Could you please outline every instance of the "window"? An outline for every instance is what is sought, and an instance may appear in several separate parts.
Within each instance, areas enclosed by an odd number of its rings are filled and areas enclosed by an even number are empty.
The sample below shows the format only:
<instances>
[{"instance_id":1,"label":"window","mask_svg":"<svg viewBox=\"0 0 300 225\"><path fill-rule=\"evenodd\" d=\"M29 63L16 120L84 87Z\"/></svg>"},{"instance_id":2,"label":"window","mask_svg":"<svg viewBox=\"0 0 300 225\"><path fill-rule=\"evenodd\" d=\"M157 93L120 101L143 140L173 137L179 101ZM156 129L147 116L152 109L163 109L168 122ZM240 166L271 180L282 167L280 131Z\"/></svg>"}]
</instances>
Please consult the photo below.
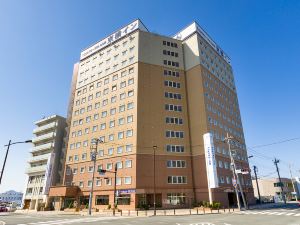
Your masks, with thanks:
<instances>
[{"instance_id":1,"label":"window","mask_svg":"<svg viewBox=\"0 0 300 225\"><path fill-rule=\"evenodd\" d=\"M111 103L115 103L117 99L117 98L118 97L114 96L112 97L111 98Z\"/></svg>"},{"instance_id":2,"label":"window","mask_svg":"<svg viewBox=\"0 0 300 225\"><path fill-rule=\"evenodd\" d=\"M106 123L102 123L100 126L101 131L102 130L106 129Z\"/></svg>"},{"instance_id":3,"label":"window","mask_svg":"<svg viewBox=\"0 0 300 225\"><path fill-rule=\"evenodd\" d=\"M107 88L103 90L103 95L107 95L109 93L109 89Z\"/></svg>"},{"instance_id":4,"label":"window","mask_svg":"<svg viewBox=\"0 0 300 225\"><path fill-rule=\"evenodd\" d=\"M132 180L131 177L125 177L124 180L124 184L131 184Z\"/></svg>"},{"instance_id":5,"label":"window","mask_svg":"<svg viewBox=\"0 0 300 225\"><path fill-rule=\"evenodd\" d=\"M96 195L96 205L109 205L109 195Z\"/></svg>"},{"instance_id":6,"label":"window","mask_svg":"<svg viewBox=\"0 0 300 225\"><path fill-rule=\"evenodd\" d=\"M127 71L122 71L121 73L121 77L123 77L127 75Z\"/></svg>"},{"instance_id":7,"label":"window","mask_svg":"<svg viewBox=\"0 0 300 225\"><path fill-rule=\"evenodd\" d=\"M126 152L131 152L132 150L133 145L131 144L127 145L126 146Z\"/></svg>"},{"instance_id":8,"label":"window","mask_svg":"<svg viewBox=\"0 0 300 225\"><path fill-rule=\"evenodd\" d=\"M84 173L85 171L85 167L81 167L80 169L80 173Z\"/></svg>"},{"instance_id":9,"label":"window","mask_svg":"<svg viewBox=\"0 0 300 225\"><path fill-rule=\"evenodd\" d=\"M88 182L88 187L91 187L92 185L92 181L90 179Z\"/></svg>"},{"instance_id":10,"label":"window","mask_svg":"<svg viewBox=\"0 0 300 225\"><path fill-rule=\"evenodd\" d=\"M79 161L79 159L78 155L74 155L74 161Z\"/></svg>"},{"instance_id":11,"label":"window","mask_svg":"<svg viewBox=\"0 0 300 225\"><path fill-rule=\"evenodd\" d=\"M89 123L91 120L91 116L87 116L89 117L86 117L86 123Z\"/></svg>"},{"instance_id":12,"label":"window","mask_svg":"<svg viewBox=\"0 0 300 225\"><path fill-rule=\"evenodd\" d=\"M117 152L118 154L122 154L123 152L123 146L119 146L118 148L117 146Z\"/></svg>"},{"instance_id":13,"label":"window","mask_svg":"<svg viewBox=\"0 0 300 225\"><path fill-rule=\"evenodd\" d=\"M130 110L128 109L133 109L134 105L134 104L135 103L131 102L127 104L127 109Z\"/></svg>"},{"instance_id":14,"label":"window","mask_svg":"<svg viewBox=\"0 0 300 225\"><path fill-rule=\"evenodd\" d=\"M99 150L98 152L98 156L101 157L105 156L104 155L104 150Z\"/></svg>"},{"instance_id":15,"label":"window","mask_svg":"<svg viewBox=\"0 0 300 225\"><path fill-rule=\"evenodd\" d=\"M94 167L93 166L89 166L89 168L88 172L90 173L94 172Z\"/></svg>"},{"instance_id":16,"label":"window","mask_svg":"<svg viewBox=\"0 0 300 225\"><path fill-rule=\"evenodd\" d=\"M134 91L133 90L129 90L131 91L128 91L128 97L130 97L134 95Z\"/></svg>"},{"instance_id":17,"label":"window","mask_svg":"<svg viewBox=\"0 0 300 225\"><path fill-rule=\"evenodd\" d=\"M111 164L113 163L107 163L106 168L108 170L112 170L113 165Z\"/></svg>"},{"instance_id":18,"label":"window","mask_svg":"<svg viewBox=\"0 0 300 225\"><path fill-rule=\"evenodd\" d=\"M126 133L126 137L132 137L133 135L133 130L127 130Z\"/></svg>"},{"instance_id":19,"label":"window","mask_svg":"<svg viewBox=\"0 0 300 225\"><path fill-rule=\"evenodd\" d=\"M184 132L182 131L166 131L166 137L169 138L184 138Z\"/></svg>"},{"instance_id":20,"label":"window","mask_svg":"<svg viewBox=\"0 0 300 225\"><path fill-rule=\"evenodd\" d=\"M119 108L119 112L121 112L125 111L125 105L120 105Z\"/></svg>"},{"instance_id":21,"label":"window","mask_svg":"<svg viewBox=\"0 0 300 225\"><path fill-rule=\"evenodd\" d=\"M165 97L168 98L172 99L181 100L182 98L181 94L177 93L165 92Z\"/></svg>"},{"instance_id":22,"label":"window","mask_svg":"<svg viewBox=\"0 0 300 225\"><path fill-rule=\"evenodd\" d=\"M183 193L168 193L167 196L167 200L169 204L174 205L186 205L186 195Z\"/></svg>"},{"instance_id":23,"label":"window","mask_svg":"<svg viewBox=\"0 0 300 225\"><path fill-rule=\"evenodd\" d=\"M118 75L117 74L113 76L112 79L114 81L118 79Z\"/></svg>"},{"instance_id":24,"label":"window","mask_svg":"<svg viewBox=\"0 0 300 225\"><path fill-rule=\"evenodd\" d=\"M109 141L113 141L114 139L114 134L110 134L109 137Z\"/></svg>"},{"instance_id":25,"label":"window","mask_svg":"<svg viewBox=\"0 0 300 225\"><path fill-rule=\"evenodd\" d=\"M84 185L83 181L79 181L79 187L82 187L80 188L84 187Z\"/></svg>"},{"instance_id":26,"label":"window","mask_svg":"<svg viewBox=\"0 0 300 225\"><path fill-rule=\"evenodd\" d=\"M125 99L126 98L126 94L125 93L121 93L120 96L120 100Z\"/></svg>"},{"instance_id":27,"label":"window","mask_svg":"<svg viewBox=\"0 0 300 225\"><path fill-rule=\"evenodd\" d=\"M95 103L95 109L101 108L100 107L100 102L96 102L98 103Z\"/></svg>"},{"instance_id":28,"label":"window","mask_svg":"<svg viewBox=\"0 0 300 225\"><path fill-rule=\"evenodd\" d=\"M87 112L92 110L92 105L88 105L90 106L87 106Z\"/></svg>"},{"instance_id":29,"label":"window","mask_svg":"<svg viewBox=\"0 0 300 225\"><path fill-rule=\"evenodd\" d=\"M84 140L86 141L83 141L83 146L86 147L88 146L88 140Z\"/></svg>"},{"instance_id":30,"label":"window","mask_svg":"<svg viewBox=\"0 0 300 225\"><path fill-rule=\"evenodd\" d=\"M115 115L116 113L116 108L112 108L111 110L110 108L110 115Z\"/></svg>"},{"instance_id":31,"label":"window","mask_svg":"<svg viewBox=\"0 0 300 225\"><path fill-rule=\"evenodd\" d=\"M106 184L107 185L112 185L112 179L110 178L106 179L105 178Z\"/></svg>"},{"instance_id":32,"label":"window","mask_svg":"<svg viewBox=\"0 0 300 225\"><path fill-rule=\"evenodd\" d=\"M133 115L129 116L127 116L127 123L132 123L133 121Z\"/></svg>"},{"instance_id":33,"label":"window","mask_svg":"<svg viewBox=\"0 0 300 225\"><path fill-rule=\"evenodd\" d=\"M108 148L108 155L113 155L114 149L115 148Z\"/></svg>"},{"instance_id":34,"label":"window","mask_svg":"<svg viewBox=\"0 0 300 225\"><path fill-rule=\"evenodd\" d=\"M108 99L104 99L102 102L102 105L105 106L108 104Z\"/></svg>"},{"instance_id":35,"label":"window","mask_svg":"<svg viewBox=\"0 0 300 225\"><path fill-rule=\"evenodd\" d=\"M134 68L129 68L129 74L130 74L134 72Z\"/></svg>"},{"instance_id":36,"label":"window","mask_svg":"<svg viewBox=\"0 0 300 225\"><path fill-rule=\"evenodd\" d=\"M83 153L82 156L82 160L86 160L87 158L87 153Z\"/></svg>"},{"instance_id":37,"label":"window","mask_svg":"<svg viewBox=\"0 0 300 225\"><path fill-rule=\"evenodd\" d=\"M125 168L132 168L132 160L126 160L125 163Z\"/></svg>"},{"instance_id":38,"label":"window","mask_svg":"<svg viewBox=\"0 0 300 225\"><path fill-rule=\"evenodd\" d=\"M123 139L124 137L124 132L118 132L118 139Z\"/></svg>"},{"instance_id":39,"label":"window","mask_svg":"<svg viewBox=\"0 0 300 225\"><path fill-rule=\"evenodd\" d=\"M103 118L107 116L107 111L103 111L101 115L102 119Z\"/></svg>"},{"instance_id":40,"label":"window","mask_svg":"<svg viewBox=\"0 0 300 225\"><path fill-rule=\"evenodd\" d=\"M98 112L97 114L94 114L94 120L98 120L99 116Z\"/></svg>"},{"instance_id":41,"label":"window","mask_svg":"<svg viewBox=\"0 0 300 225\"><path fill-rule=\"evenodd\" d=\"M182 106L180 105L166 104L165 105L165 110L170 111L182 112Z\"/></svg>"},{"instance_id":42,"label":"window","mask_svg":"<svg viewBox=\"0 0 300 225\"><path fill-rule=\"evenodd\" d=\"M126 87L126 81L124 81L120 83L120 88L122 88Z\"/></svg>"},{"instance_id":43,"label":"window","mask_svg":"<svg viewBox=\"0 0 300 225\"><path fill-rule=\"evenodd\" d=\"M180 125L184 123L183 122L182 118L172 117L166 117L166 123L169 124L176 124Z\"/></svg>"},{"instance_id":44,"label":"window","mask_svg":"<svg viewBox=\"0 0 300 225\"><path fill-rule=\"evenodd\" d=\"M185 184L187 183L187 179L186 176L168 176L168 184Z\"/></svg>"},{"instance_id":45,"label":"window","mask_svg":"<svg viewBox=\"0 0 300 225\"><path fill-rule=\"evenodd\" d=\"M116 185L121 185L121 179L122 178L118 177L116 179Z\"/></svg>"},{"instance_id":46,"label":"window","mask_svg":"<svg viewBox=\"0 0 300 225\"><path fill-rule=\"evenodd\" d=\"M109 122L109 126L110 128L115 127L115 121L114 120Z\"/></svg>"},{"instance_id":47,"label":"window","mask_svg":"<svg viewBox=\"0 0 300 225\"><path fill-rule=\"evenodd\" d=\"M219 168L223 168L223 162L222 161L218 161Z\"/></svg>"},{"instance_id":48,"label":"window","mask_svg":"<svg viewBox=\"0 0 300 225\"><path fill-rule=\"evenodd\" d=\"M109 82L109 78L107 78L104 80L104 84L108 84Z\"/></svg>"},{"instance_id":49,"label":"window","mask_svg":"<svg viewBox=\"0 0 300 225\"><path fill-rule=\"evenodd\" d=\"M73 174L77 174L78 170L77 168L73 168Z\"/></svg>"},{"instance_id":50,"label":"window","mask_svg":"<svg viewBox=\"0 0 300 225\"><path fill-rule=\"evenodd\" d=\"M98 98L101 96L101 92L100 91L95 93L97 94L95 95L97 99Z\"/></svg>"},{"instance_id":51,"label":"window","mask_svg":"<svg viewBox=\"0 0 300 225\"><path fill-rule=\"evenodd\" d=\"M118 169L122 169L123 167L123 163L121 162L117 162L116 164Z\"/></svg>"},{"instance_id":52,"label":"window","mask_svg":"<svg viewBox=\"0 0 300 225\"><path fill-rule=\"evenodd\" d=\"M123 125L125 122L125 118L119 118L118 123L119 125Z\"/></svg>"},{"instance_id":53,"label":"window","mask_svg":"<svg viewBox=\"0 0 300 225\"><path fill-rule=\"evenodd\" d=\"M101 186L101 180L99 179L96 180L96 186ZM97 199L97 198L96 198ZM97 200L96 200L97 201ZM97 203L96 203L97 204Z\"/></svg>"},{"instance_id":54,"label":"window","mask_svg":"<svg viewBox=\"0 0 300 225\"><path fill-rule=\"evenodd\" d=\"M112 86L112 91L116 91L117 89L117 85L113 85L115 86Z\"/></svg>"},{"instance_id":55,"label":"window","mask_svg":"<svg viewBox=\"0 0 300 225\"><path fill-rule=\"evenodd\" d=\"M180 88L180 86L181 86L179 82L176 82L165 80L164 83L165 86L170 87L176 88Z\"/></svg>"},{"instance_id":56,"label":"window","mask_svg":"<svg viewBox=\"0 0 300 225\"><path fill-rule=\"evenodd\" d=\"M134 78L132 78L128 80L128 85L132 85L134 82Z\"/></svg>"},{"instance_id":57,"label":"window","mask_svg":"<svg viewBox=\"0 0 300 225\"><path fill-rule=\"evenodd\" d=\"M185 168L186 166L186 161L184 160L168 160L167 163L167 167L170 168Z\"/></svg>"},{"instance_id":58,"label":"window","mask_svg":"<svg viewBox=\"0 0 300 225\"><path fill-rule=\"evenodd\" d=\"M131 199L131 195L129 194L120 194L117 198L118 205L130 205Z\"/></svg>"}]
</instances>

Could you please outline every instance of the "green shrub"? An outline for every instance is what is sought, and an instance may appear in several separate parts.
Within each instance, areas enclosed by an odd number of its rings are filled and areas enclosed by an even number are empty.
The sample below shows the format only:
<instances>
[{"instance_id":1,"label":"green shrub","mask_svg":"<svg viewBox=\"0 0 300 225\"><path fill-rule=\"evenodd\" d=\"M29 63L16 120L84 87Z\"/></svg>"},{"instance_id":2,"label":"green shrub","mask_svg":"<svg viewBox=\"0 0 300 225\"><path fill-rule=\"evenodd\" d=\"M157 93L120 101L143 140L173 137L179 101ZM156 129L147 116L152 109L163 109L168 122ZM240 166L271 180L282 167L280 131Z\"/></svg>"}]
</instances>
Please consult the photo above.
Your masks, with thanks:
<instances>
[{"instance_id":1,"label":"green shrub","mask_svg":"<svg viewBox=\"0 0 300 225\"><path fill-rule=\"evenodd\" d=\"M107 209L111 209L111 205L109 204L107 208Z\"/></svg>"}]
</instances>

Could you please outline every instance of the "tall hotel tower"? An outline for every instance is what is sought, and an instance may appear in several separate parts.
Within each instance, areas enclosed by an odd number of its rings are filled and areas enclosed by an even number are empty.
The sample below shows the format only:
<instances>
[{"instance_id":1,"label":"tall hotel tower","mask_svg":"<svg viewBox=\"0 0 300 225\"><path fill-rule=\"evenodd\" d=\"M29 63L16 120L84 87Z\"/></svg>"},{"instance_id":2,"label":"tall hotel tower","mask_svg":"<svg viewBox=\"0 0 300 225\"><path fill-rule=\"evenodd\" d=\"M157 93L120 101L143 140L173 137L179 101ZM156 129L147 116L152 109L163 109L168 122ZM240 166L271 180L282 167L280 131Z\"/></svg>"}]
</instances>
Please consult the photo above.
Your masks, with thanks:
<instances>
[{"instance_id":1,"label":"tall hotel tower","mask_svg":"<svg viewBox=\"0 0 300 225\"><path fill-rule=\"evenodd\" d=\"M116 199L119 208L133 209L148 205L153 206L155 189L157 207L187 207L194 203L209 199L203 135L209 132L213 135L217 171L218 187L212 190L212 198L226 206L235 204L236 199L234 193L228 146L223 141L227 133L237 140L233 146L235 161L238 169L245 169L249 167L235 84L229 57L223 51L195 21L171 38L149 32L140 20L136 20L82 51L79 62L75 64L69 106L69 132L63 185L50 188L50 194L57 208L64 208L76 201L79 207L87 206L94 175L94 190L92 204L93 208L103 209L114 203L114 185L116 184ZM249 174L239 176L248 202L254 202L251 178ZM95 172L90 156L92 139L102 140L98 145ZM98 174L98 169L113 171L118 167L116 182L114 180L114 173Z\"/></svg>"}]
</instances>

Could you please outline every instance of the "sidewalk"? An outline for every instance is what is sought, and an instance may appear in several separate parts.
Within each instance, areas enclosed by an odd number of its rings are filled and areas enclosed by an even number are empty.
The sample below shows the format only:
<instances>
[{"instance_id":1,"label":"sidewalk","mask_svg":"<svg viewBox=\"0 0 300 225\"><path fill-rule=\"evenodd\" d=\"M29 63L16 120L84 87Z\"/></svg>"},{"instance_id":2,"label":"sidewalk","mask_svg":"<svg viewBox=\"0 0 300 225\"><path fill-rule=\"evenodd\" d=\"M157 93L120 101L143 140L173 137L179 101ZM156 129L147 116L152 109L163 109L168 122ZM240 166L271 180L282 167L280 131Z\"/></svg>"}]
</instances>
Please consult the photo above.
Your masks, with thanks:
<instances>
[{"instance_id":1,"label":"sidewalk","mask_svg":"<svg viewBox=\"0 0 300 225\"><path fill-rule=\"evenodd\" d=\"M237 208L223 209L216 210L215 208L214 210L208 209L198 208L194 208L192 209L160 209L156 210L156 215L159 216L164 216L191 215L197 215L214 214L218 214L231 213L239 211ZM71 215L84 216L88 216L88 212L81 212L83 211L76 212L54 211L40 211L18 210L14 213L19 214L27 214L50 215ZM154 216L154 210L122 210L120 211L115 211L115 216L132 217L145 217ZM113 210L102 210L98 212L92 212L92 216L114 216L113 214Z\"/></svg>"}]
</instances>

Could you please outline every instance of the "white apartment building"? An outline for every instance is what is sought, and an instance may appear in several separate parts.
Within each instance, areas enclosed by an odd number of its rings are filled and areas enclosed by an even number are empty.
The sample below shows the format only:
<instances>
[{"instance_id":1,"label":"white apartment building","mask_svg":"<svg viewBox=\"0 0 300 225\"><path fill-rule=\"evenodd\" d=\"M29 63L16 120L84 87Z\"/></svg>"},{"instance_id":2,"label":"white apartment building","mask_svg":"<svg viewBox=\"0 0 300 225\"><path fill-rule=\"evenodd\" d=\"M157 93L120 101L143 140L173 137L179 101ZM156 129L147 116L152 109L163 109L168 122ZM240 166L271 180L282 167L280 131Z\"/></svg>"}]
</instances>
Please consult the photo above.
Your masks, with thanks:
<instances>
[{"instance_id":1,"label":"white apartment building","mask_svg":"<svg viewBox=\"0 0 300 225\"><path fill-rule=\"evenodd\" d=\"M62 167L60 158L63 157L63 139L65 134L66 124L66 118L57 115L53 115L35 122L36 127L33 131L34 136L32 140L33 147L30 151L30 157L28 161L28 166L25 172L28 176L26 187L23 198L24 202L24 209L36 210L40 210L41 207L47 206L47 196L50 186L54 185L60 181L60 171Z\"/></svg>"}]
</instances>

